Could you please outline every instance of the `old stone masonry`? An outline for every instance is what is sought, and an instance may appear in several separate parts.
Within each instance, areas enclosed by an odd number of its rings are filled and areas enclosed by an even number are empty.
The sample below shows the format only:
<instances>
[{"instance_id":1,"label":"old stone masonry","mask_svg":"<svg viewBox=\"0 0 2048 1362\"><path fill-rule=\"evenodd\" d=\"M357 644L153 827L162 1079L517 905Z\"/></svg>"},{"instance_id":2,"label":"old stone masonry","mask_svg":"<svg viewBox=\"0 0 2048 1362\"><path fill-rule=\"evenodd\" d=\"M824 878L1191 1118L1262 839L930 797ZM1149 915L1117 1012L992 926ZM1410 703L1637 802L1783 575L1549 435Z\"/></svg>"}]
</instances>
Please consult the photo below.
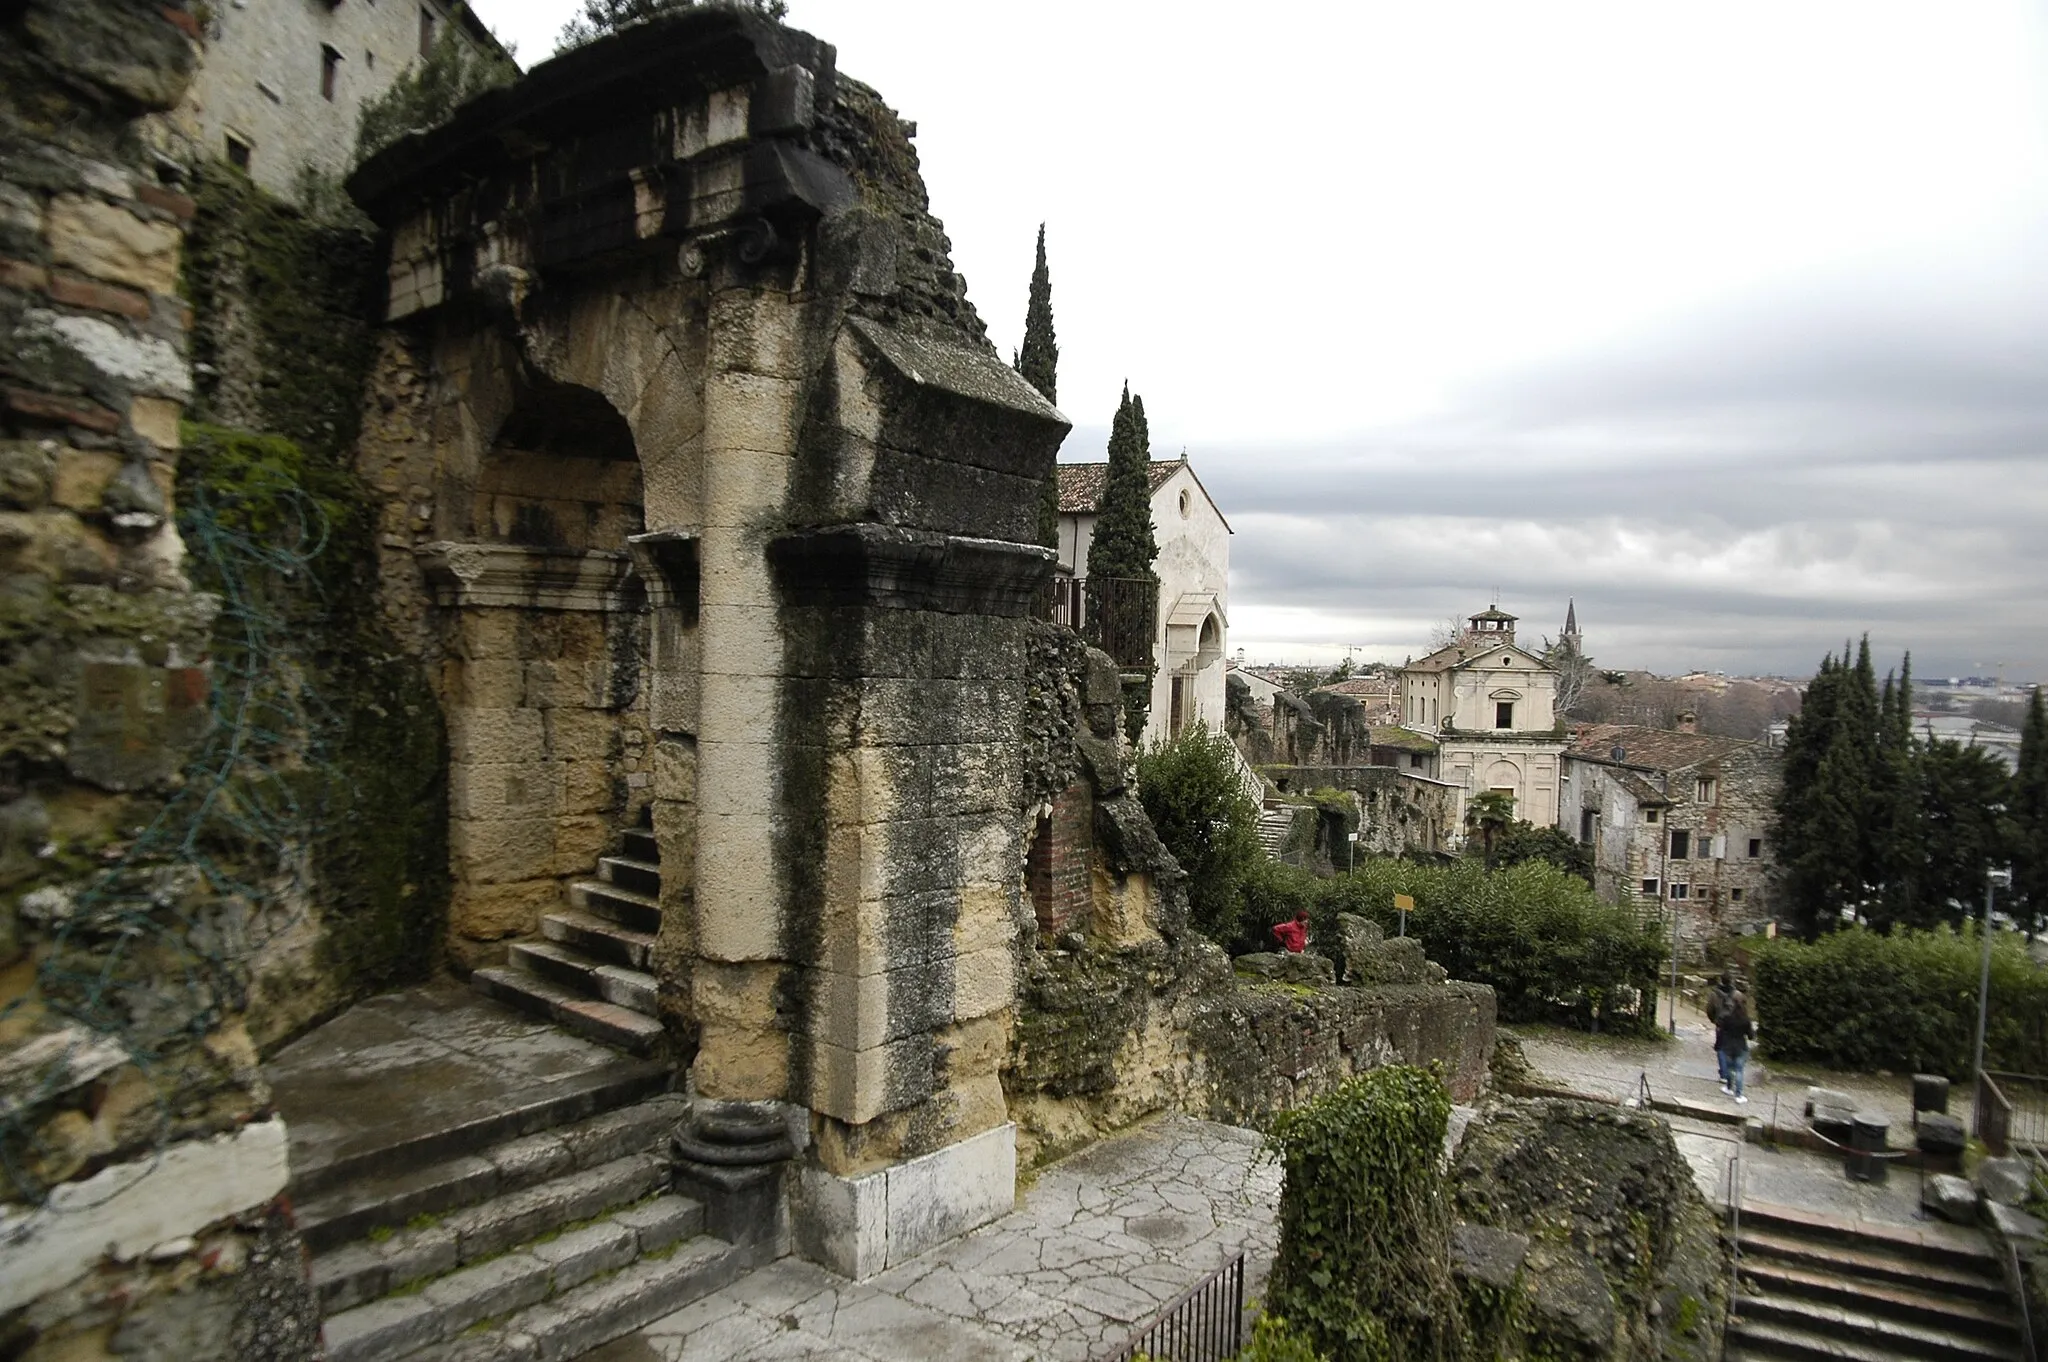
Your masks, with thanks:
<instances>
[{"instance_id":1,"label":"old stone masonry","mask_svg":"<svg viewBox=\"0 0 2048 1362\"><path fill-rule=\"evenodd\" d=\"M0 1355L27 1358L570 1358L717 1294L741 1272L794 1255L821 1281L890 1281L942 1313L1032 1291L1105 1346L1184 1279L1144 1257L1258 1240L1251 1224L1197 1224L1156 1141L1160 1168L1116 1170L1119 1258L1080 1284L1058 1263L928 1256L1012 1212L1026 1170L1163 1111L1250 1125L1377 1063L1441 1060L1460 1101L1477 1093L1492 1042L1492 993L1416 970L1295 986L1237 974L1188 927L1181 873L1134 799L1114 663L1041 615L1053 553L1036 545L1035 514L1069 422L994 353L928 206L909 124L838 67L833 47L742 7L692 6L569 50L361 161L341 188L312 177L285 203L247 177L248 142L202 146L191 74L228 51L214 6L135 0L29 0L0 9L0 1073Z\"/></svg>"}]
</instances>

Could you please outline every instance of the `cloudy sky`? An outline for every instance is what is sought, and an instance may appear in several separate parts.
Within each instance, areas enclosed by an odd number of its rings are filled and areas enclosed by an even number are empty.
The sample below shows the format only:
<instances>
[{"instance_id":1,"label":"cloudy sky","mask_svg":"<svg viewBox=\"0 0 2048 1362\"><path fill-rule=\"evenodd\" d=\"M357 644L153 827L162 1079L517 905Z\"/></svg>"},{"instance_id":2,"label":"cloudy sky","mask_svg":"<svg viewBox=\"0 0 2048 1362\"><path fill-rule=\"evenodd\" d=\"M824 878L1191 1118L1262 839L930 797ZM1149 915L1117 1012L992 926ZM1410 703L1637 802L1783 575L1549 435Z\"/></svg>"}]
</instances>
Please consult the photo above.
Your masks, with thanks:
<instances>
[{"instance_id":1,"label":"cloudy sky","mask_svg":"<svg viewBox=\"0 0 2048 1362\"><path fill-rule=\"evenodd\" d=\"M1048 222L1068 459L1100 458L1122 380L1144 394L1157 457L1186 452L1233 525L1231 639L1256 661L1419 654L1434 621L1498 600L1536 634L1553 633L1574 596L1590 650L1603 665L1803 673L1846 636L1868 630L1883 661L1911 647L1920 673L2048 677L2048 24L2027 0L1668 2L1351 0L1276 8L1090 0L790 0L789 21L838 45L840 69L872 84L916 124L926 179L976 303L1005 355L1020 338L1035 227ZM576 0L476 0L478 12L531 63L545 55Z\"/></svg>"}]
</instances>

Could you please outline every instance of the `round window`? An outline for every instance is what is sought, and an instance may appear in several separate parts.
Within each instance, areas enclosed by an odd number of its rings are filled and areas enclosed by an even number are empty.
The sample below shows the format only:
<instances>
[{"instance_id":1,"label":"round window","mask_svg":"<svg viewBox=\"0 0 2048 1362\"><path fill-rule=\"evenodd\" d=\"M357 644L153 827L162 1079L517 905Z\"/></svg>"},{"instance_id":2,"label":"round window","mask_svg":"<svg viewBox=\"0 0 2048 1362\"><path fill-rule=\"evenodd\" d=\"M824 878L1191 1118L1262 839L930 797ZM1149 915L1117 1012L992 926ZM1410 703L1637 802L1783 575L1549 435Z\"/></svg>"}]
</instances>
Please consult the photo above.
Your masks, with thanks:
<instances>
[{"instance_id":1,"label":"round window","mask_svg":"<svg viewBox=\"0 0 2048 1362\"><path fill-rule=\"evenodd\" d=\"M1179 493L1178 502L1179 514L1184 518L1189 516L1191 509L1191 500L1190 493L1184 489Z\"/></svg>"}]
</instances>

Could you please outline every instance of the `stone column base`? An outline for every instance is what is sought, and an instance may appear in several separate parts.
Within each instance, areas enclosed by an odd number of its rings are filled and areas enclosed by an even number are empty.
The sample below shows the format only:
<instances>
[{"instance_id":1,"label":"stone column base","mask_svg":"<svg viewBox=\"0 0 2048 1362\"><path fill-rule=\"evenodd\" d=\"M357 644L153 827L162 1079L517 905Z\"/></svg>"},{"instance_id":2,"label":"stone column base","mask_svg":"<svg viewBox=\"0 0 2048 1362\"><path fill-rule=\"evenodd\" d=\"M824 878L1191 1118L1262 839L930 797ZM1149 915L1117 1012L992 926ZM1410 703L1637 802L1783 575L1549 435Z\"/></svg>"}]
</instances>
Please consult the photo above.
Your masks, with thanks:
<instances>
[{"instance_id":1,"label":"stone column base","mask_svg":"<svg viewBox=\"0 0 2048 1362\"><path fill-rule=\"evenodd\" d=\"M1016 1165L1016 1126L1006 1124L925 1155L857 1177L841 1177L814 1166L801 1167L791 1187L794 1247L801 1256L855 1280L869 1277L1008 1213L1015 1205Z\"/></svg>"}]
</instances>

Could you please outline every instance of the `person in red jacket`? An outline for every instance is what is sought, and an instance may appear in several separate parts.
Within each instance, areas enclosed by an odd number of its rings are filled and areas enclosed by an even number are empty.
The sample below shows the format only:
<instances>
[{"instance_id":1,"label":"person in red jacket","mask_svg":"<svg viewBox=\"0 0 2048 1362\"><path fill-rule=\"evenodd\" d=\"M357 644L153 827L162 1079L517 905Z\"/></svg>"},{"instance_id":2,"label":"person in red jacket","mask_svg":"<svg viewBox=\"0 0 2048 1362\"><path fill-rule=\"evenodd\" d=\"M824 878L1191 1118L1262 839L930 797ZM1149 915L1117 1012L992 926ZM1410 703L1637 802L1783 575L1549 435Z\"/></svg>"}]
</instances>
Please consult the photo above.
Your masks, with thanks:
<instances>
[{"instance_id":1,"label":"person in red jacket","mask_svg":"<svg viewBox=\"0 0 2048 1362\"><path fill-rule=\"evenodd\" d=\"M1272 935L1285 951L1292 953L1302 953L1305 949L1308 937L1309 915L1306 909L1298 910L1294 919L1276 924L1271 928Z\"/></svg>"}]
</instances>

